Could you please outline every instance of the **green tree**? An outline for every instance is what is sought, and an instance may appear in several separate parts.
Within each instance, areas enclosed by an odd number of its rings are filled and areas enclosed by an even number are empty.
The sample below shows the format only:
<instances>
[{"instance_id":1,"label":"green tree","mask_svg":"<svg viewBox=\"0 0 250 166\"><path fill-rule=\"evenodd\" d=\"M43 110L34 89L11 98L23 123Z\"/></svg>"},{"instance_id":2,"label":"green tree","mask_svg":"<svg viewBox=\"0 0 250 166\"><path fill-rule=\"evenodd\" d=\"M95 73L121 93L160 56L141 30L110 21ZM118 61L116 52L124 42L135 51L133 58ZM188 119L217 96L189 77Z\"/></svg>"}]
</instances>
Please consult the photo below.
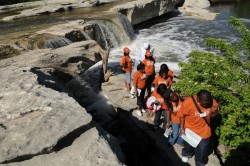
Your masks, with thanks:
<instances>
[{"instance_id":1,"label":"green tree","mask_svg":"<svg viewBox=\"0 0 250 166\"><path fill-rule=\"evenodd\" d=\"M236 147L246 142L250 142L250 125L249 121L250 117L250 94L249 73L250 65L249 61L250 49L250 35L249 31L243 23L238 19L232 16L229 21L229 25L237 29L237 30L242 36L242 40L235 44L231 44L226 41L221 39L209 38L205 40L205 44L220 51L218 55L210 52L192 51L189 55L189 60L187 63L183 62L178 63L181 68L180 79L173 87L176 90L180 91L182 95L191 95L196 94L200 89L205 89L210 91L219 103L222 117L222 125L217 131L221 143L229 146Z\"/></svg>"}]
</instances>

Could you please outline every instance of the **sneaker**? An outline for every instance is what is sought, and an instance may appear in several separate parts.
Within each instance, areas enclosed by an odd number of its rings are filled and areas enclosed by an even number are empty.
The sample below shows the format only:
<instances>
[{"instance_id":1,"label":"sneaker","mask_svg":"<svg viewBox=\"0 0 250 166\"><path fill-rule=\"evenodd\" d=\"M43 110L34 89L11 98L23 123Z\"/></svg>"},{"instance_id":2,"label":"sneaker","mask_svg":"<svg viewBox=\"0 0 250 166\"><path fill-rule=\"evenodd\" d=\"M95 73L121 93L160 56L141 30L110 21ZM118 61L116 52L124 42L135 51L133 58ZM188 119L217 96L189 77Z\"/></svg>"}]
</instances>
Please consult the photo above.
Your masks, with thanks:
<instances>
[{"instance_id":1,"label":"sneaker","mask_svg":"<svg viewBox=\"0 0 250 166\"><path fill-rule=\"evenodd\" d=\"M140 110L136 110L137 114L140 116L142 116L142 114Z\"/></svg>"},{"instance_id":2,"label":"sneaker","mask_svg":"<svg viewBox=\"0 0 250 166\"><path fill-rule=\"evenodd\" d=\"M143 114L144 112L145 114L146 110L142 108L141 110Z\"/></svg>"},{"instance_id":3,"label":"sneaker","mask_svg":"<svg viewBox=\"0 0 250 166\"><path fill-rule=\"evenodd\" d=\"M182 158L181 158L183 163L187 163L189 159L189 158L182 156Z\"/></svg>"},{"instance_id":4,"label":"sneaker","mask_svg":"<svg viewBox=\"0 0 250 166\"><path fill-rule=\"evenodd\" d=\"M130 95L130 96L132 99L136 97L135 96L131 94Z\"/></svg>"}]
</instances>

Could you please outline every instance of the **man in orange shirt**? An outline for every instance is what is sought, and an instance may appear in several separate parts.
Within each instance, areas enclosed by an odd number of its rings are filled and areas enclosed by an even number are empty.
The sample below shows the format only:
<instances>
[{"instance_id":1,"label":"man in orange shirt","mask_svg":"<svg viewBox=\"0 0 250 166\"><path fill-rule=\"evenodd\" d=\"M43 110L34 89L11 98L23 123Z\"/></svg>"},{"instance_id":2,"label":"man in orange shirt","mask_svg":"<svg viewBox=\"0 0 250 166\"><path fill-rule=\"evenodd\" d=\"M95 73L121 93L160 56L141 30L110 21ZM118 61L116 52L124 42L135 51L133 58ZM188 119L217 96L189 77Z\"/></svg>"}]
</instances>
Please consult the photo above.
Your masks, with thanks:
<instances>
[{"instance_id":1,"label":"man in orange shirt","mask_svg":"<svg viewBox=\"0 0 250 166\"><path fill-rule=\"evenodd\" d=\"M137 96L137 106L138 104L137 114L140 116L142 116L142 113L146 112L145 111L143 108L143 103L145 94L146 86L145 87L146 83L146 80L145 65L141 63L140 62L137 66L137 71L134 73L133 78L134 85L135 91L135 96Z\"/></svg>"},{"instance_id":2,"label":"man in orange shirt","mask_svg":"<svg viewBox=\"0 0 250 166\"><path fill-rule=\"evenodd\" d=\"M125 85L127 89L128 93L130 93L131 87L130 82L131 84L131 79L132 65L133 67L132 62L133 64L132 60L129 55L130 51L126 46L123 50L124 54L120 62L120 67L121 65L122 69L125 73ZM134 98L133 96L130 97Z\"/></svg>"},{"instance_id":3,"label":"man in orange shirt","mask_svg":"<svg viewBox=\"0 0 250 166\"><path fill-rule=\"evenodd\" d=\"M148 49L145 54L145 58L142 62L145 66L145 72L147 76L146 83L146 87L148 95L149 97L151 93L151 86L154 80L155 76L155 65L154 67L155 61L152 54Z\"/></svg>"},{"instance_id":4,"label":"man in orange shirt","mask_svg":"<svg viewBox=\"0 0 250 166\"><path fill-rule=\"evenodd\" d=\"M210 140L211 132L210 126L209 125L210 121L210 117L213 117L218 114L218 104L214 98L213 100L211 93L206 90L202 90L197 93L197 95L193 97L196 102L202 113L199 112L193 101L191 97L186 98L183 103L182 106L178 112L178 115L180 118L181 133L185 135L185 129L188 128L202 138L197 147L195 148L190 145L185 141L184 142L184 147L182 151L182 161L184 162L188 162L188 159L195 155L195 160L196 166L203 166L206 164L208 157L208 148Z\"/></svg>"}]
</instances>

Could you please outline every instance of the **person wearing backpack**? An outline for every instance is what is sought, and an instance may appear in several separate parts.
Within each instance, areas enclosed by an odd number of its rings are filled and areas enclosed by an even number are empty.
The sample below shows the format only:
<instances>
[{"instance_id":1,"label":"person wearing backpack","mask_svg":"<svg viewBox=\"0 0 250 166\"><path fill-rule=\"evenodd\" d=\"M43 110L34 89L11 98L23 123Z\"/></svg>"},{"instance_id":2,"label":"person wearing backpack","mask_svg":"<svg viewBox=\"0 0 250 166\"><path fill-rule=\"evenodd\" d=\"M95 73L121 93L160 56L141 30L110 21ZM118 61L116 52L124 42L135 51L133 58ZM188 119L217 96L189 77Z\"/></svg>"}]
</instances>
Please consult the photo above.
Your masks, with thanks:
<instances>
[{"instance_id":1,"label":"person wearing backpack","mask_svg":"<svg viewBox=\"0 0 250 166\"><path fill-rule=\"evenodd\" d=\"M154 130L160 129L159 128L162 114L164 117L163 129L171 127L170 126L170 104L168 103L169 99L169 95L170 95L169 91L166 86L165 84L160 84L157 89L157 90L152 93L151 96L154 96L156 100L154 104L159 108L153 113L155 113L154 124Z\"/></svg>"},{"instance_id":2,"label":"person wearing backpack","mask_svg":"<svg viewBox=\"0 0 250 166\"><path fill-rule=\"evenodd\" d=\"M194 154L195 158L195 162L196 166L203 166L207 163L208 159L208 152L211 133L210 124L210 118L215 116L219 113L219 109L217 101L213 98L210 92L206 90L200 90L195 96L187 97L184 101L179 111L178 110L178 115L180 118L181 134L185 134L185 130L188 129L190 130L201 138L201 139L197 146L195 147L192 146L185 141L184 142L184 147L182 150L182 162L187 163L190 157L191 158Z\"/></svg>"}]
</instances>

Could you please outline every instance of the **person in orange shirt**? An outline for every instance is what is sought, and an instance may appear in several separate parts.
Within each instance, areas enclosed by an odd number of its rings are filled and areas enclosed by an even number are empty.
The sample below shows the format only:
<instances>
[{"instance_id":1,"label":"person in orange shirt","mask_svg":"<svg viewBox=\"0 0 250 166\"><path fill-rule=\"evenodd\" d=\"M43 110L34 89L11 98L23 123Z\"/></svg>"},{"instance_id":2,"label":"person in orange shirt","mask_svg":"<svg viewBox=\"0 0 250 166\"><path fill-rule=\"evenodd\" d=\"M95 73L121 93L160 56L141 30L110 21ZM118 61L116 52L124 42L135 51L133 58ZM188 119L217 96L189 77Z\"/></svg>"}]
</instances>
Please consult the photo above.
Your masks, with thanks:
<instances>
[{"instance_id":1,"label":"person in orange shirt","mask_svg":"<svg viewBox=\"0 0 250 166\"><path fill-rule=\"evenodd\" d=\"M137 71L134 73L133 78L135 92L135 96L137 96L137 106L138 104L137 114L140 116L142 116L142 113L145 113L145 110L143 108L143 103L145 94L146 86L146 80L145 65L141 63L140 62L137 66Z\"/></svg>"},{"instance_id":2,"label":"person in orange shirt","mask_svg":"<svg viewBox=\"0 0 250 166\"><path fill-rule=\"evenodd\" d=\"M132 70L133 62L129 55L130 52L129 48L125 47L123 50L124 54L120 62L120 67L121 65L122 69L125 73L125 85L127 89L128 93L130 93L131 87L130 82L131 84L131 74ZM130 97L134 98L133 96Z\"/></svg>"},{"instance_id":3,"label":"person in orange shirt","mask_svg":"<svg viewBox=\"0 0 250 166\"><path fill-rule=\"evenodd\" d=\"M170 126L170 103L167 103L168 100L169 102L169 98L170 92L169 94L167 88L165 84L160 84L157 89L157 90L152 93L151 96L154 96L156 98L156 102L154 103L158 106L162 106L161 107L160 109L155 111L154 125L154 129L157 130L159 128L160 124L160 120L162 113L164 117L163 129L164 128L169 128Z\"/></svg>"},{"instance_id":4,"label":"person in orange shirt","mask_svg":"<svg viewBox=\"0 0 250 166\"><path fill-rule=\"evenodd\" d=\"M194 98L196 102L202 113L199 112L193 101L191 97L187 97L184 101L179 111L178 110L178 115L180 118L181 133L185 135L185 129L188 128L202 138L197 147L195 148L190 145L185 141L184 142L184 147L182 150L182 161L184 162L188 162L188 159L195 155L195 162L197 166L203 166L206 164L208 157L208 150L210 139L209 139L211 135L211 130L209 125L210 121L210 118L213 117L219 113L219 109L218 104L216 100L212 98L212 96L210 92L206 90L200 90Z\"/></svg>"},{"instance_id":5,"label":"person in orange shirt","mask_svg":"<svg viewBox=\"0 0 250 166\"><path fill-rule=\"evenodd\" d=\"M151 86L154 80L155 76L155 65L154 67L155 61L152 54L148 49L145 53L145 58L142 62L145 66L145 72L147 76L146 83L146 87L148 95L149 97L151 93Z\"/></svg>"},{"instance_id":6,"label":"person in orange shirt","mask_svg":"<svg viewBox=\"0 0 250 166\"><path fill-rule=\"evenodd\" d=\"M156 90L159 84L164 84L168 87L166 88L169 88L169 80L167 76L168 76L168 70L164 68L161 68L159 72L159 75L155 77L154 81L153 82L154 90Z\"/></svg>"},{"instance_id":7,"label":"person in orange shirt","mask_svg":"<svg viewBox=\"0 0 250 166\"><path fill-rule=\"evenodd\" d=\"M180 132L180 119L177 113L179 113L178 112L182 105L182 102L180 97L178 93L177 92L174 92L170 93L170 101L172 105L171 122L172 120L172 133L169 138L169 142L172 146L173 145L176 143L179 145L183 145L183 141L182 136L181 138L179 134Z\"/></svg>"},{"instance_id":8,"label":"person in orange shirt","mask_svg":"<svg viewBox=\"0 0 250 166\"><path fill-rule=\"evenodd\" d=\"M167 79L168 85L169 89L170 88L173 82L173 80L174 76L173 71L168 68L167 64L163 64L160 66L160 70L166 70L166 72L167 74L165 79Z\"/></svg>"}]
</instances>

